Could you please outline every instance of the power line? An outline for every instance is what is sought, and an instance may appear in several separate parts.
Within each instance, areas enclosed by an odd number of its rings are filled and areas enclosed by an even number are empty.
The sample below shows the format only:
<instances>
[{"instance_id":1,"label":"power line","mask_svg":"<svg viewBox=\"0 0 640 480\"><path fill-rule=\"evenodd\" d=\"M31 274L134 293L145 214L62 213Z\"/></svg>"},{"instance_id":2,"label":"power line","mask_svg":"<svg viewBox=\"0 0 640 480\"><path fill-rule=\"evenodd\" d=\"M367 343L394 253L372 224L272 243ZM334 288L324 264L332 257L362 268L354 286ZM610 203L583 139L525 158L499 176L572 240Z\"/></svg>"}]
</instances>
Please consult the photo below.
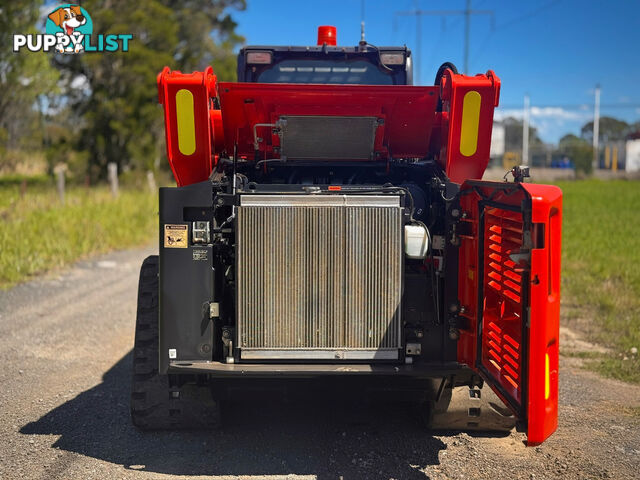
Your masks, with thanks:
<instances>
[{"instance_id":1,"label":"power line","mask_svg":"<svg viewBox=\"0 0 640 480\"><path fill-rule=\"evenodd\" d=\"M531 11L520 16L507 21L504 23L497 26L493 26L491 30L484 40L479 48L473 53L472 58L478 59L485 51L485 47L497 29L498 30L509 27L512 25L524 20L528 19L561 2L563 0L553 0Z\"/></svg>"},{"instance_id":2,"label":"power line","mask_svg":"<svg viewBox=\"0 0 640 480\"><path fill-rule=\"evenodd\" d=\"M592 107L591 105L585 103L581 104L538 104L532 105L532 108L536 107L539 108L557 108L567 110L579 110L589 112ZM640 103L636 104L628 103L613 103L609 104L601 104L600 109L636 109L640 108ZM499 108L504 109L521 109L523 105L515 104L509 104L503 105L501 104Z\"/></svg>"},{"instance_id":3,"label":"power line","mask_svg":"<svg viewBox=\"0 0 640 480\"><path fill-rule=\"evenodd\" d=\"M551 7L561 2L563 0L553 0L527 13L506 22L502 24L497 26L496 29L497 30L508 27L523 20L525 20L540 13L546 9Z\"/></svg>"},{"instance_id":4,"label":"power line","mask_svg":"<svg viewBox=\"0 0 640 480\"><path fill-rule=\"evenodd\" d=\"M469 73L469 54L470 32L470 25L471 17L475 15L490 15L493 20L494 10L480 10L471 8L471 0L467 0L465 10L422 10L417 8L407 11L397 11L394 15L403 16L416 16L416 41L417 59L420 60L421 42L421 16L443 16L441 17L456 15L454 16L462 15L465 21L464 50L464 73ZM416 70L417 83L419 84L420 72L419 68L420 64L418 63Z\"/></svg>"}]
</instances>

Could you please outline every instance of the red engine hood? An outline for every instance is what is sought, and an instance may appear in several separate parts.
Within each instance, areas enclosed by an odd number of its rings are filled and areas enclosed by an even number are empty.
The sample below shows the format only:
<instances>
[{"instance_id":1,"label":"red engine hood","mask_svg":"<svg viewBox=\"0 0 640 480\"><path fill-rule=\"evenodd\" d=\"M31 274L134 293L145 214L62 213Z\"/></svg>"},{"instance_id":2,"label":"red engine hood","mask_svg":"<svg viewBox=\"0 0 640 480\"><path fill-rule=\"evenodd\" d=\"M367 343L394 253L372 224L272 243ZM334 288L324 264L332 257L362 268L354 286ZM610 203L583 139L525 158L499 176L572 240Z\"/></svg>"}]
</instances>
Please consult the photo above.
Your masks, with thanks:
<instances>
[{"instance_id":1,"label":"red engine hood","mask_svg":"<svg viewBox=\"0 0 640 480\"><path fill-rule=\"evenodd\" d=\"M369 117L377 120L371 153L376 157L423 157L429 152L430 138L435 122L435 113L439 87L336 85L233 83L221 82L218 87L225 141L227 152L232 152L237 143L238 154L252 159L254 155L254 125L265 124L276 125L282 117L310 116L327 117ZM258 137L262 139L257 145L262 158L278 158L281 137L276 128L258 127ZM348 157L343 160L357 160Z\"/></svg>"}]
</instances>

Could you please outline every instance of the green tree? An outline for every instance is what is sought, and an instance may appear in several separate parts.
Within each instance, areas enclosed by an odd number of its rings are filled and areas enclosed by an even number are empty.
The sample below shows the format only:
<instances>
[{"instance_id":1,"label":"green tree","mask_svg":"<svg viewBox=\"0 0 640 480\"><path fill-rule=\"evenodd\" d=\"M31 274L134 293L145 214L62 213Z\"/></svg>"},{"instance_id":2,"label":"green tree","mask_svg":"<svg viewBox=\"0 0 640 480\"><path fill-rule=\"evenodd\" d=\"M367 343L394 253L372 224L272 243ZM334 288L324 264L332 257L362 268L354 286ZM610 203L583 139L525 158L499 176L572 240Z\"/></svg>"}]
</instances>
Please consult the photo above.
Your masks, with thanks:
<instances>
[{"instance_id":1,"label":"green tree","mask_svg":"<svg viewBox=\"0 0 640 480\"><path fill-rule=\"evenodd\" d=\"M42 96L55 93L58 74L56 70L50 66L49 57L39 52L33 53L23 48L19 53L13 52L13 35L18 33L27 34L38 33L36 29L41 1L33 0L20 2L1 2L0 7L0 85L0 169L13 166L12 164L23 159L25 151L40 149L42 145L42 134L43 110L47 109L48 102Z\"/></svg>"},{"instance_id":2,"label":"green tree","mask_svg":"<svg viewBox=\"0 0 640 480\"><path fill-rule=\"evenodd\" d=\"M599 121L599 137L603 142L624 140L625 137L629 130L629 124L622 120L606 116L602 116ZM581 127L581 137L587 141L592 142L593 136L593 121L590 121Z\"/></svg>"},{"instance_id":3,"label":"green tree","mask_svg":"<svg viewBox=\"0 0 640 480\"><path fill-rule=\"evenodd\" d=\"M73 108L81 117L82 130L76 147L89 153L89 173L93 179L105 176L107 162L117 162L121 168L147 169L156 167L164 153L164 129L161 110L157 104L156 76L166 64L173 70L190 71L212 64L220 79L235 79L233 49L243 40L235 32L236 25L227 10L245 8L244 0L175 1L163 0L139 0L132 9L131 2L120 0L101 2L94 0L83 3L94 23L94 34L134 34L128 52L90 53L79 55L56 55L57 66L65 72L67 84L76 86L72 102Z\"/></svg>"},{"instance_id":4,"label":"green tree","mask_svg":"<svg viewBox=\"0 0 640 480\"><path fill-rule=\"evenodd\" d=\"M593 150L591 144L583 138L577 136L573 134L568 134L559 139L558 150L559 152L573 160L576 170L588 174L592 172L592 166Z\"/></svg>"},{"instance_id":5,"label":"green tree","mask_svg":"<svg viewBox=\"0 0 640 480\"><path fill-rule=\"evenodd\" d=\"M521 151L523 143L523 121L512 117L508 117L502 121L505 128L505 151L510 152L517 152ZM541 140L535 127L529 126L529 149L531 154L544 150L544 142Z\"/></svg>"},{"instance_id":6,"label":"green tree","mask_svg":"<svg viewBox=\"0 0 640 480\"><path fill-rule=\"evenodd\" d=\"M236 24L231 15L230 10L243 10L247 7L245 0L222 0L213 1L191 0L162 0L163 4L171 10L178 25L178 35L179 41L175 48L173 56L177 65L184 71L202 70L211 64L218 78L223 81L232 81L236 79L236 56L234 48L243 42L244 38L235 33Z\"/></svg>"}]
</instances>

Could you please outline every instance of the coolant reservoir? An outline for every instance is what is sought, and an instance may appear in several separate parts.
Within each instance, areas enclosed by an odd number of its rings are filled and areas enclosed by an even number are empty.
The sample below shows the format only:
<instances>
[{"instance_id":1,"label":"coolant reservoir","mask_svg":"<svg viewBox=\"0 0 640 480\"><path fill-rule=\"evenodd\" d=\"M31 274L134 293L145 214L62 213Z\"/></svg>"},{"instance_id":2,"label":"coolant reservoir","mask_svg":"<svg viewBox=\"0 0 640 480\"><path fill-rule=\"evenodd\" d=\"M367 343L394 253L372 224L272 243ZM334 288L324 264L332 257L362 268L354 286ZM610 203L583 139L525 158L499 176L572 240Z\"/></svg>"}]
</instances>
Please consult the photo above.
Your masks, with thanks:
<instances>
[{"instance_id":1,"label":"coolant reservoir","mask_svg":"<svg viewBox=\"0 0 640 480\"><path fill-rule=\"evenodd\" d=\"M405 225L405 253L408 258L421 259L425 258L427 254L429 246L429 237L426 228L421 225Z\"/></svg>"}]
</instances>

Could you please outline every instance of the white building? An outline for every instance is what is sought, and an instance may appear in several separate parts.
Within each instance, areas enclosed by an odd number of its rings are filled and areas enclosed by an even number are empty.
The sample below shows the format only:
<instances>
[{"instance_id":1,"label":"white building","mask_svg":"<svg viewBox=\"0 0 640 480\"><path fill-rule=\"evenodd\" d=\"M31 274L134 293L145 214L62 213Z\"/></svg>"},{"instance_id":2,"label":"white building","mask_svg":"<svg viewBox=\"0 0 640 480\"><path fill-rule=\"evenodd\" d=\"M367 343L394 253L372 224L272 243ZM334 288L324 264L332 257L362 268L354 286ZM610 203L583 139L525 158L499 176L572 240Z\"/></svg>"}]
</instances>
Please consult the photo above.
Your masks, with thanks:
<instances>
[{"instance_id":1,"label":"white building","mask_svg":"<svg viewBox=\"0 0 640 480\"><path fill-rule=\"evenodd\" d=\"M625 170L628 172L636 172L640 171L640 139L634 139L626 141Z\"/></svg>"}]
</instances>

